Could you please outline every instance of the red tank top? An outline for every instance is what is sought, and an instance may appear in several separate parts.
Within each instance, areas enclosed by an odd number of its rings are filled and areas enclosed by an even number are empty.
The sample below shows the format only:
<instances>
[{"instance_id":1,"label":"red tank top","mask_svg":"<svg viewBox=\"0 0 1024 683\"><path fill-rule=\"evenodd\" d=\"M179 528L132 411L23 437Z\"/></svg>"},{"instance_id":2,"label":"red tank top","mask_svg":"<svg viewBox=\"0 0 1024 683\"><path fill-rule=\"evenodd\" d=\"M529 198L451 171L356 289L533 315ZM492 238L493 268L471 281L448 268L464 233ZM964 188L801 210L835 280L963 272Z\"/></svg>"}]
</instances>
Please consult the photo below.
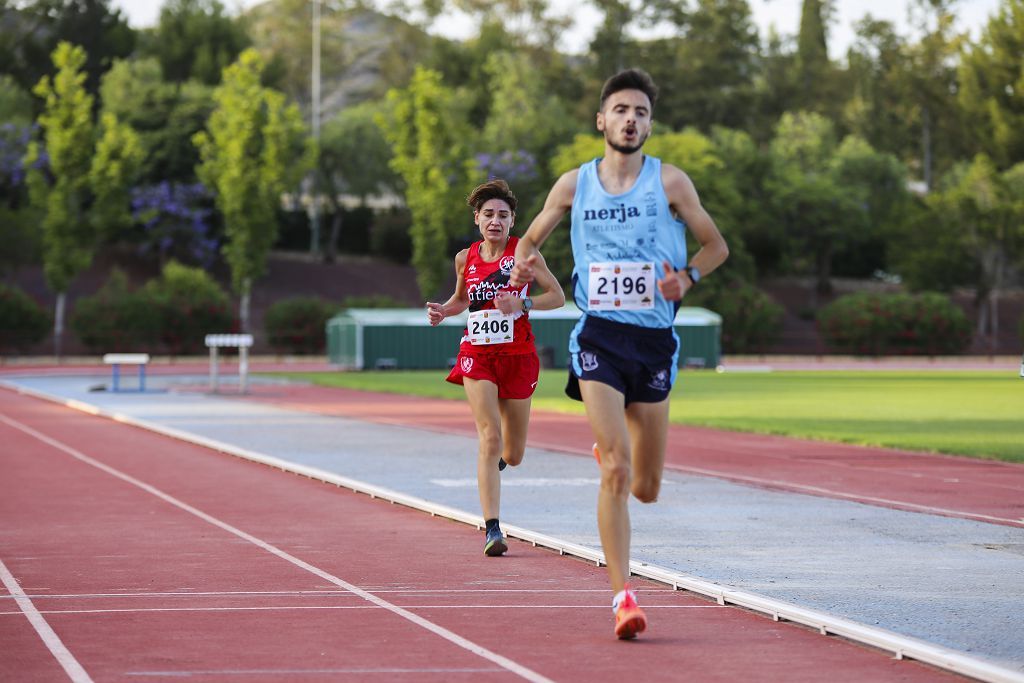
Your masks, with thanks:
<instances>
[{"instance_id":1,"label":"red tank top","mask_svg":"<svg viewBox=\"0 0 1024 683\"><path fill-rule=\"evenodd\" d=\"M482 241L475 242L469 247L463 275L470 301L469 312L495 308L494 297L498 291L508 291L521 298L526 297L529 285L525 285L520 289L512 289L508 284L514 261L515 248L518 242L518 237L510 237L500 258L493 262L485 261L480 255L480 248ZM464 337L460 348L461 352L473 354L515 355L535 352L534 337L527 313L523 312L513 323L513 341L501 344L481 345L470 344L465 337L468 331L464 331Z\"/></svg>"}]
</instances>

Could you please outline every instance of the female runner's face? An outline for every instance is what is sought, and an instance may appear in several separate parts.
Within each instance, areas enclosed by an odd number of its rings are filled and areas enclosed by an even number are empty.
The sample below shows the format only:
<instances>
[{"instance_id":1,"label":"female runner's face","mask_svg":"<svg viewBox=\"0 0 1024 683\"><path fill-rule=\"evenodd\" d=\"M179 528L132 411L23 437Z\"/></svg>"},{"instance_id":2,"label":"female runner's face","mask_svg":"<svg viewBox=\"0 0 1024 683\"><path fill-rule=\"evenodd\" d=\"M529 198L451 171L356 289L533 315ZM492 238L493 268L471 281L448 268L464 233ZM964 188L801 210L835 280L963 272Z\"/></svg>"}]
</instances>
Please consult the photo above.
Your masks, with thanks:
<instances>
[{"instance_id":1,"label":"female runner's face","mask_svg":"<svg viewBox=\"0 0 1024 683\"><path fill-rule=\"evenodd\" d=\"M507 241L510 230L514 222L514 215L508 203L501 199L489 199L474 214L474 218L483 239L493 244L503 244Z\"/></svg>"}]
</instances>

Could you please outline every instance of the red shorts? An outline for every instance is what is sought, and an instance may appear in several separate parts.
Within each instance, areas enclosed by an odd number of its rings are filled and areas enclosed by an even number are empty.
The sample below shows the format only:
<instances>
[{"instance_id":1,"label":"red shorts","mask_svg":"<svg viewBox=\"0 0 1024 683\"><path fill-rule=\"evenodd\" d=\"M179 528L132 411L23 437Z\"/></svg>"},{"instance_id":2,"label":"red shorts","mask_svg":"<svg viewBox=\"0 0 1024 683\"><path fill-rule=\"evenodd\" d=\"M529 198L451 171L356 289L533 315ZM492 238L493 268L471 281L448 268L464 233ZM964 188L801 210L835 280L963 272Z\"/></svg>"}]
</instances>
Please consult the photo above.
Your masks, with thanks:
<instances>
[{"instance_id":1,"label":"red shorts","mask_svg":"<svg viewBox=\"0 0 1024 683\"><path fill-rule=\"evenodd\" d=\"M498 386L498 399L523 399L530 398L534 392L538 381L540 365L537 353L509 355L486 354L474 355L460 351L455 364L445 381L462 385L464 377L472 379L489 381Z\"/></svg>"}]
</instances>

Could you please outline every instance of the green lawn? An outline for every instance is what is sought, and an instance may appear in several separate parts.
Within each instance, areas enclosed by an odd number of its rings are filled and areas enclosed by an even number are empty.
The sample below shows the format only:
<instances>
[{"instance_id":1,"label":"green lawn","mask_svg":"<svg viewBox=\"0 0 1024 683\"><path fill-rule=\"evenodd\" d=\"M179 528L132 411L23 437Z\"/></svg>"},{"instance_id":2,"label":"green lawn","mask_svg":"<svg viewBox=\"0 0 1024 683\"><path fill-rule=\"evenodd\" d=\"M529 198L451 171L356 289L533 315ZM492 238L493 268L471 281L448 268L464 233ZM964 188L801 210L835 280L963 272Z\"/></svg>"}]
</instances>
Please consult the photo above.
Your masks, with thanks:
<instances>
[{"instance_id":1,"label":"green lawn","mask_svg":"<svg viewBox=\"0 0 1024 683\"><path fill-rule=\"evenodd\" d=\"M673 422L735 430L958 454L1020 462L1024 462L1024 380L1013 373L983 372L824 372L718 373L707 371L685 371L673 391L671 417ZM321 385L464 400L462 388L445 383L443 371L370 371L341 373L291 373L287 376ZM582 413L582 405L563 397L565 371L544 371L534 401L534 408Z\"/></svg>"}]
</instances>

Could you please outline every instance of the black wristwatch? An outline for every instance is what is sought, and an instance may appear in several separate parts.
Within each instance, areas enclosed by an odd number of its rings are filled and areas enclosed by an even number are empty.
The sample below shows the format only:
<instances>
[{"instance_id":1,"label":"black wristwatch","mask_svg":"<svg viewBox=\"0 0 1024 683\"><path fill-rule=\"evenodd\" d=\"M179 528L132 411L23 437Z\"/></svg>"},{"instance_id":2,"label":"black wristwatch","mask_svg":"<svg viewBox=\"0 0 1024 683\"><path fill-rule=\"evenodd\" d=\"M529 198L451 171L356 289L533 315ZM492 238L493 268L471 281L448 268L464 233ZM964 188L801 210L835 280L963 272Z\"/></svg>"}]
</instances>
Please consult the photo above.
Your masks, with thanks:
<instances>
[{"instance_id":1,"label":"black wristwatch","mask_svg":"<svg viewBox=\"0 0 1024 683\"><path fill-rule=\"evenodd\" d=\"M688 265L683 269L687 274L693 284L697 284L700 280L701 276L699 269L692 265Z\"/></svg>"},{"instance_id":2,"label":"black wristwatch","mask_svg":"<svg viewBox=\"0 0 1024 683\"><path fill-rule=\"evenodd\" d=\"M524 297L522 301L523 305L523 312L529 312L533 307L533 300L529 297Z\"/></svg>"}]
</instances>

